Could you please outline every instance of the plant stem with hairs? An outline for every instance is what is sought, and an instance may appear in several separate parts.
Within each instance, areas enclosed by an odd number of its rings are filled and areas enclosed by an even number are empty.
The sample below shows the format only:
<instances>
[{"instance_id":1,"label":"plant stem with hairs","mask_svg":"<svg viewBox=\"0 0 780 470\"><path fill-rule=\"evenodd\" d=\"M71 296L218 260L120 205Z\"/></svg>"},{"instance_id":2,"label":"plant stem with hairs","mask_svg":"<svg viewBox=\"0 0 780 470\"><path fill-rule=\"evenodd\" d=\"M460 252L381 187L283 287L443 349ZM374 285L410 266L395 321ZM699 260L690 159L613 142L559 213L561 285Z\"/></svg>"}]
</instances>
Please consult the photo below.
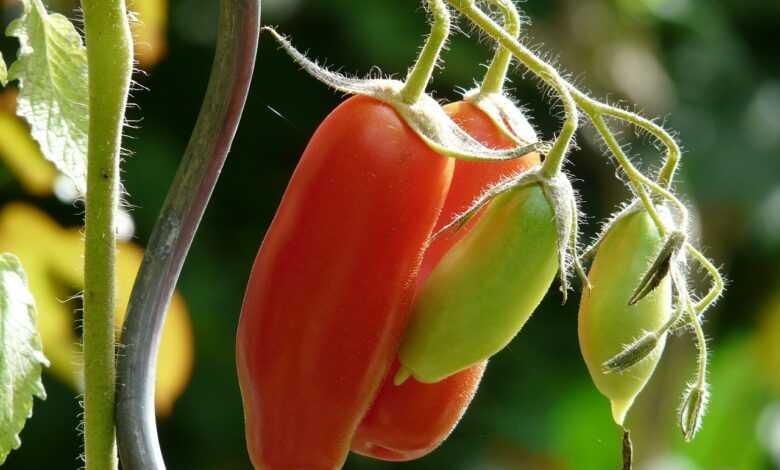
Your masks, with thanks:
<instances>
[{"instance_id":1,"label":"plant stem with hairs","mask_svg":"<svg viewBox=\"0 0 780 470\"><path fill-rule=\"evenodd\" d=\"M118 468L114 435L115 343L114 320L116 291L115 268L116 235L115 218L119 200L119 165L122 130L132 72L133 44L124 0L82 0L89 71L89 142L88 147L85 237L85 279L83 337L84 375L84 417L85 461L87 470L110 470Z\"/></svg>"}]
</instances>

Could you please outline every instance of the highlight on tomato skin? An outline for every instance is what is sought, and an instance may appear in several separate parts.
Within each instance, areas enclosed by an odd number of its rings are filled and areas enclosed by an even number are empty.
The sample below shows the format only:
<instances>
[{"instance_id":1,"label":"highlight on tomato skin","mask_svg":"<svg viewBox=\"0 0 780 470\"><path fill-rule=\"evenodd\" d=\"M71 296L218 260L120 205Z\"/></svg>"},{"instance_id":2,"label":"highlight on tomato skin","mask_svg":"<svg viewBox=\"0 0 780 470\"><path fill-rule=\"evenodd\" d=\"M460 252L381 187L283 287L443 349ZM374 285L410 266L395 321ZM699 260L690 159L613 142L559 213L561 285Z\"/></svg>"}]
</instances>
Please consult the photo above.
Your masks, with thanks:
<instances>
[{"instance_id":1,"label":"highlight on tomato skin","mask_svg":"<svg viewBox=\"0 0 780 470\"><path fill-rule=\"evenodd\" d=\"M406 461L423 457L439 446L451 433L466 411L478 388L487 363L482 362L437 383L427 384L411 379L399 386L394 385L392 379L400 366L396 360L370 410L361 422L352 440L352 451L365 456L388 461ZM447 198L436 226L438 230L467 208L489 186L510 175L527 170L540 162L536 153L518 159L502 162L483 162L457 161ZM484 145L494 148L511 148L516 144L498 130L490 118L473 103L462 101L448 104L444 108L452 119L474 138ZM471 228L481 214L477 215L456 233L437 238L427 247L417 280L417 289L421 286L441 259ZM535 135L523 135L519 138L535 141Z\"/></svg>"},{"instance_id":2,"label":"highlight on tomato skin","mask_svg":"<svg viewBox=\"0 0 780 470\"><path fill-rule=\"evenodd\" d=\"M302 156L256 258L247 287L237 334L237 365L244 406L248 450L254 467L269 470L295 468L340 469L348 453L353 433L368 410L394 358L408 316L423 247L439 215L452 175L453 161L431 151L390 106L368 97L351 97L335 109L316 130Z\"/></svg>"}]
</instances>

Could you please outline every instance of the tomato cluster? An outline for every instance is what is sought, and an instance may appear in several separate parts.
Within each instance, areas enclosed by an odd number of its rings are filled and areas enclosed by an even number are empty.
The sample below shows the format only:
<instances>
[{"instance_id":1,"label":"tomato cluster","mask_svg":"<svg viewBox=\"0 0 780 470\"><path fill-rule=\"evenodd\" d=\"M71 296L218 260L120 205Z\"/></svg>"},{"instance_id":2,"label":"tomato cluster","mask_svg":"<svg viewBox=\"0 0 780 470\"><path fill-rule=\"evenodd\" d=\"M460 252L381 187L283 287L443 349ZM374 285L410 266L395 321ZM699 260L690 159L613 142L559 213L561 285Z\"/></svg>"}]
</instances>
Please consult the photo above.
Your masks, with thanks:
<instances>
[{"instance_id":1,"label":"tomato cluster","mask_svg":"<svg viewBox=\"0 0 780 470\"><path fill-rule=\"evenodd\" d=\"M434 29L405 83L384 79L354 80L323 69L293 48L286 39L269 30L303 70L336 89L357 95L345 101L322 122L306 147L257 256L248 283L237 335L238 374L244 403L248 451L256 469L338 469L350 451L381 460L400 461L421 458L442 443L458 423L475 395L489 358L501 350L518 334L559 274L565 302L570 272L577 271L584 285L579 318L579 338L583 356L597 388L610 400L615 422L622 426L628 409L651 376L662 354L667 332L684 326L683 312L690 314L689 324L698 326L698 313L711 304L716 295L693 304L685 281L686 210L666 189L640 175L630 174L669 200L646 197L643 186L634 189L643 201L630 203L610 221L588 254L596 254L589 275L581 268L578 250L578 200L561 166L577 124L575 109L552 147L539 142L523 113L501 91L511 56L499 47L482 87L466 94L463 101L442 107L424 92L450 27L445 8L434 12ZM697 430L707 396L703 365L683 400L682 427L687 440ZM510 25L519 23L511 2L496 0L504 9Z\"/></svg>"},{"instance_id":2,"label":"tomato cluster","mask_svg":"<svg viewBox=\"0 0 780 470\"><path fill-rule=\"evenodd\" d=\"M440 261L470 229L480 216L453 236L439 236L428 245L430 235L464 210L485 188L538 162L537 154L502 162L458 162L432 152L389 105L366 96L348 99L324 120L307 146L259 252L250 276L238 331L237 350L250 453L256 468L338 468L349 450L383 460L408 460L427 454L447 437L473 398L486 365L483 357L442 381L428 385L413 379L398 387L391 380L400 366L393 362L417 292ZM514 143L497 129L487 115L471 102L459 102L445 108L452 118L476 139L495 148L511 147Z\"/></svg>"}]
</instances>

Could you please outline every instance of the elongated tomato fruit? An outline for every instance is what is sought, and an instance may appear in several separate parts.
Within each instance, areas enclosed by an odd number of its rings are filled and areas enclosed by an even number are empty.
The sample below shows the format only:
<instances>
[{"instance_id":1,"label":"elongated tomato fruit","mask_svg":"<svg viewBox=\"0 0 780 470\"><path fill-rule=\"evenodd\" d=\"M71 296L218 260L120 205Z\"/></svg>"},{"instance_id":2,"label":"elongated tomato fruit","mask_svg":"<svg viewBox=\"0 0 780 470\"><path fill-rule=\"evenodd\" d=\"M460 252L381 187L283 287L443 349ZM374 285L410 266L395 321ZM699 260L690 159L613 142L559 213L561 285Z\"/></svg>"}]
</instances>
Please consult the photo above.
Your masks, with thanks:
<instances>
[{"instance_id":1,"label":"elongated tomato fruit","mask_svg":"<svg viewBox=\"0 0 780 470\"><path fill-rule=\"evenodd\" d=\"M337 469L344 463L355 429L368 409L396 353L400 335L406 323L423 246L439 215L452 175L453 162L431 151L389 106L367 97L353 97L343 103L322 122L305 150L257 256L248 284L237 335L237 363L245 413L247 443L251 460L257 469Z\"/></svg>"},{"instance_id":2,"label":"elongated tomato fruit","mask_svg":"<svg viewBox=\"0 0 780 470\"><path fill-rule=\"evenodd\" d=\"M672 314L672 291L671 282L667 274L658 287L635 305L629 305L629 300L664 241L647 212L643 210L625 215L610 228L599 247L588 275L592 289L583 289L579 313L578 327L580 348L590 374L598 390L610 400L613 418L617 424L623 425L624 420L635 399L650 379L659 361L665 345L666 335L662 336L651 353L637 364L622 372L604 373L603 364L645 333L655 331L667 322Z\"/></svg>"},{"instance_id":3,"label":"elongated tomato fruit","mask_svg":"<svg viewBox=\"0 0 780 470\"><path fill-rule=\"evenodd\" d=\"M411 378L399 386L393 385L393 377L399 368L396 361L370 410L361 423L352 441L352 452L382 460L401 461L416 459L429 453L441 444L453 430L465 412L477 390L486 365L484 361L437 383L427 384ZM485 188L514 173L522 172L539 162L538 155L534 153L523 158L502 162L481 162L457 161L450 189L436 228L438 230L469 207ZM488 116L468 101L448 104L445 109L455 122L482 144L494 148L512 148L515 144L498 130ZM421 286L435 266L453 245L465 235L479 216L479 214L456 233L439 237L427 248L416 285ZM528 135L518 136L530 143L536 138L529 124Z\"/></svg>"}]
</instances>

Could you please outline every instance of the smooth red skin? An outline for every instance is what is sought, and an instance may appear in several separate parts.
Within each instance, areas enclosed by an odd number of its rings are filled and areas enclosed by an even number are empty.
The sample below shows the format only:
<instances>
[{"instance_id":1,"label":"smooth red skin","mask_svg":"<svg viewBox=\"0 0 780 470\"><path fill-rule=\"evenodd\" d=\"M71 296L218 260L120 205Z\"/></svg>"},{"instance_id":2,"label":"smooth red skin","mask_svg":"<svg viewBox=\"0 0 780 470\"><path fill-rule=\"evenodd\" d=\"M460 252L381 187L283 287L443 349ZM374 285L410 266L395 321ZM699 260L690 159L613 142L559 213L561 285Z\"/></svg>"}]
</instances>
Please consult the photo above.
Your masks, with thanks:
<instances>
[{"instance_id":1,"label":"smooth red skin","mask_svg":"<svg viewBox=\"0 0 780 470\"><path fill-rule=\"evenodd\" d=\"M336 469L342 466L348 453L352 435L371 404L395 356L408 315L425 239L429 237L442 207L452 175L453 162L431 151L388 105L366 97L351 97L334 110L317 129L301 158L252 268L236 337L238 373L244 403L247 444L252 463L257 469Z\"/></svg>"},{"instance_id":2,"label":"smooth red skin","mask_svg":"<svg viewBox=\"0 0 780 470\"><path fill-rule=\"evenodd\" d=\"M443 442L461 419L477 390L486 365L486 361L433 384L424 384L410 378L399 387L391 382L399 364L396 360L368 414L364 418L352 440L352 451L376 459L394 461L412 460L428 454ZM443 210L436 225L437 230L447 224L457 215L466 210L485 188L514 173L526 170L540 161L536 153L522 158L504 162L483 162L457 161L452 181ZM486 146L497 148L509 148L516 145L498 130L488 116L471 103L459 102L445 106L445 111L468 133ZM447 251L464 236L480 214L456 233L445 234L435 240L427 249L417 281L420 286Z\"/></svg>"}]
</instances>

